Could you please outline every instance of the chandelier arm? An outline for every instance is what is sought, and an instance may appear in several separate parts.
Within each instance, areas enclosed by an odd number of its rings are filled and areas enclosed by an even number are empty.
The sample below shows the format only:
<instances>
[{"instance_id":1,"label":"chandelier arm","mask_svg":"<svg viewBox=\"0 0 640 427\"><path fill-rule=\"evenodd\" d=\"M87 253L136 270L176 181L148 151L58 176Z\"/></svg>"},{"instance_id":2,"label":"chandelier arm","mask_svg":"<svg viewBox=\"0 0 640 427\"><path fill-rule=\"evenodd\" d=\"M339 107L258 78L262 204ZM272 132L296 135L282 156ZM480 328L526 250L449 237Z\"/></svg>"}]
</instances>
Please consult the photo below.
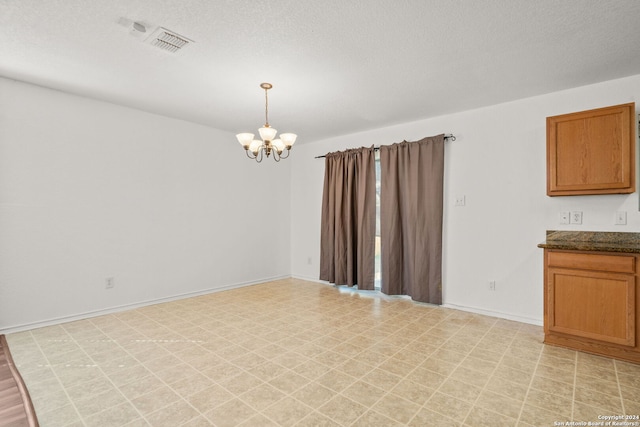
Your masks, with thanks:
<instances>
[{"instance_id":1,"label":"chandelier arm","mask_svg":"<svg viewBox=\"0 0 640 427\"><path fill-rule=\"evenodd\" d=\"M248 149L244 151L246 152L248 158L253 159L257 158L256 157L251 155L250 153L250 149L249 151Z\"/></svg>"},{"instance_id":2,"label":"chandelier arm","mask_svg":"<svg viewBox=\"0 0 640 427\"><path fill-rule=\"evenodd\" d=\"M277 149L274 149L273 152L273 157L276 162L278 162L282 159L281 158L280 154L279 154Z\"/></svg>"},{"instance_id":3,"label":"chandelier arm","mask_svg":"<svg viewBox=\"0 0 640 427\"><path fill-rule=\"evenodd\" d=\"M262 162L264 155L263 156L264 151L263 151L262 147L261 147L258 155L256 155L255 159L257 163L258 163Z\"/></svg>"},{"instance_id":4,"label":"chandelier arm","mask_svg":"<svg viewBox=\"0 0 640 427\"><path fill-rule=\"evenodd\" d=\"M286 149L286 153L287 152L286 156L284 156L280 155L281 160L282 159L285 159L289 157L290 153L290 149ZM283 151L284 153L284 150Z\"/></svg>"}]
</instances>

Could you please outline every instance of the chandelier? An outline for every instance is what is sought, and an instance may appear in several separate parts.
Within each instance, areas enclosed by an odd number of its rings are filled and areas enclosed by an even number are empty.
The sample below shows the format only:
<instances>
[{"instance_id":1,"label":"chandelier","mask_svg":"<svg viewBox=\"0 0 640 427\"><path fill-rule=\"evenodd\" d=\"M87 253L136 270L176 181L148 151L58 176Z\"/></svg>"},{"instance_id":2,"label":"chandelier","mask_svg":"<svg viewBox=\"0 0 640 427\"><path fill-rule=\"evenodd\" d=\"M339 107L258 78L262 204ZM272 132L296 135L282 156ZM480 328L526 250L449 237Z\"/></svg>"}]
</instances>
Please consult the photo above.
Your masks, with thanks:
<instances>
[{"instance_id":1,"label":"chandelier","mask_svg":"<svg viewBox=\"0 0 640 427\"><path fill-rule=\"evenodd\" d=\"M261 140L254 139L254 133L240 133L236 135L237 140L243 147L248 157L259 162L263 161L264 156L268 157L272 154L275 161L277 162L288 157L290 153L291 148L296 141L297 135L292 133L284 133L280 135L280 138L276 139L277 130L271 127L268 120L268 90L274 87L269 83L263 83L259 86L265 90L265 123L263 127L259 128L259 132ZM283 154L286 148L286 155Z\"/></svg>"}]
</instances>

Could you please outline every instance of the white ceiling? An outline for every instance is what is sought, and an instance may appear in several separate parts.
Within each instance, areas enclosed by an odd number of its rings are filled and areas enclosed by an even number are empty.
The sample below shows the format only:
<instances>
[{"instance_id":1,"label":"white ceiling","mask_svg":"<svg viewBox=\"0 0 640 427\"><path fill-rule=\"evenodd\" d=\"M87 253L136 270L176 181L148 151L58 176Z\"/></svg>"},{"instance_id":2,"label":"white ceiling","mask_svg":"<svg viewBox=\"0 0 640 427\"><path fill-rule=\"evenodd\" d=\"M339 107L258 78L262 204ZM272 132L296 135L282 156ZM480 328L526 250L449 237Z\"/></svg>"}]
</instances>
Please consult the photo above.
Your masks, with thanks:
<instances>
[{"instance_id":1,"label":"white ceiling","mask_svg":"<svg viewBox=\"0 0 640 427\"><path fill-rule=\"evenodd\" d=\"M264 93L258 85L265 80L275 86L269 93L270 123L281 132L296 132L298 143L445 114L640 73L640 0L343 0L0 0L0 76L16 79L198 123L235 133L242 131L254 132L264 121ZM160 25L196 41L174 55L143 43L144 37L132 30L134 20L145 25L149 34Z\"/></svg>"}]
</instances>

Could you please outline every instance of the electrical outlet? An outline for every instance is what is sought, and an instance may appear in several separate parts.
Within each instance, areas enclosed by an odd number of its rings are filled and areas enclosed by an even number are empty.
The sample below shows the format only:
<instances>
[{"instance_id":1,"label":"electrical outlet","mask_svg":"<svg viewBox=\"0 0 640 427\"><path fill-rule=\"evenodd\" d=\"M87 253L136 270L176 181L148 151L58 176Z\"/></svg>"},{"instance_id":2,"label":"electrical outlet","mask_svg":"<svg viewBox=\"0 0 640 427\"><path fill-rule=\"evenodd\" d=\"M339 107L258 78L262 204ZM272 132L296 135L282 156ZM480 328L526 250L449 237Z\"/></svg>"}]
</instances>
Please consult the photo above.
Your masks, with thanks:
<instances>
[{"instance_id":1,"label":"electrical outlet","mask_svg":"<svg viewBox=\"0 0 640 427\"><path fill-rule=\"evenodd\" d=\"M581 211L572 211L570 217L570 223L573 224L582 224L582 218L583 212Z\"/></svg>"},{"instance_id":2,"label":"electrical outlet","mask_svg":"<svg viewBox=\"0 0 640 427\"><path fill-rule=\"evenodd\" d=\"M625 211L618 211L617 213L616 211L615 224L618 225L626 225L627 223L627 212Z\"/></svg>"},{"instance_id":3,"label":"electrical outlet","mask_svg":"<svg viewBox=\"0 0 640 427\"><path fill-rule=\"evenodd\" d=\"M115 284L114 282L114 278L112 277L108 277L107 279L106 277L106 282L105 287L106 289L110 289L114 288Z\"/></svg>"},{"instance_id":4,"label":"electrical outlet","mask_svg":"<svg viewBox=\"0 0 640 427\"><path fill-rule=\"evenodd\" d=\"M455 206L465 206L466 202L466 196L462 195L463 196L457 196L455 199Z\"/></svg>"},{"instance_id":5,"label":"electrical outlet","mask_svg":"<svg viewBox=\"0 0 640 427\"><path fill-rule=\"evenodd\" d=\"M489 281L489 290L491 291L495 291L496 289L496 282L494 281Z\"/></svg>"},{"instance_id":6,"label":"electrical outlet","mask_svg":"<svg viewBox=\"0 0 640 427\"><path fill-rule=\"evenodd\" d=\"M559 217L559 223L562 224L570 224L570 212L566 211L562 211L564 212L560 212Z\"/></svg>"}]
</instances>

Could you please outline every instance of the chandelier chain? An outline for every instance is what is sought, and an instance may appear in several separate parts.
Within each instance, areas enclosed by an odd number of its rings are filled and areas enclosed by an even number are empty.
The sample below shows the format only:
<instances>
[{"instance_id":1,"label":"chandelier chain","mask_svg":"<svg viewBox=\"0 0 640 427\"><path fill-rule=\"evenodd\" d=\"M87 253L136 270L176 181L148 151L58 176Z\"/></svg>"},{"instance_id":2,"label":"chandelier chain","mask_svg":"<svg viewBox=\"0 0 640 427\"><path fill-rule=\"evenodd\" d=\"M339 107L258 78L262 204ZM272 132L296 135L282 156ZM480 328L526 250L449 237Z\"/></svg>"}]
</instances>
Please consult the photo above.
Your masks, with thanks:
<instances>
[{"instance_id":1,"label":"chandelier chain","mask_svg":"<svg viewBox=\"0 0 640 427\"><path fill-rule=\"evenodd\" d=\"M268 114L268 88L265 88L265 127L269 127Z\"/></svg>"}]
</instances>

